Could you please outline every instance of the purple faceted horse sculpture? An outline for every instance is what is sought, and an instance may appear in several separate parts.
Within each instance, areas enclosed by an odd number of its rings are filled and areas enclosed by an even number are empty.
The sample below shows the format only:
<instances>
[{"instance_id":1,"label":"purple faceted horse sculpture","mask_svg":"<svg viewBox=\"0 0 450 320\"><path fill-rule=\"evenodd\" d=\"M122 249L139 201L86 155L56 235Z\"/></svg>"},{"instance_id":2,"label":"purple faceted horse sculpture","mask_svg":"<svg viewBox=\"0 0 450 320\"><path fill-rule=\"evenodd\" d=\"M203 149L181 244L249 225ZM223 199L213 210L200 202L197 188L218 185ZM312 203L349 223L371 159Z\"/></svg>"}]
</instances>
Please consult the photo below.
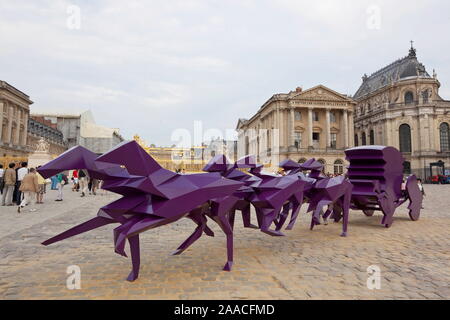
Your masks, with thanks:
<instances>
[{"instance_id":1,"label":"purple faceted horse sculpture","mask_svg":"<svg viewBox=\"0 0 450 320\"><path fill-rule=\"evenodd\" d=\"M144 150L134 141L122 143L100 157L85 148L78 146L67 151L38 170L41 175L46 178L63 171L71 169L87 169L91 177L104 180L102 188L119 194L123 197L101 208L96 217L42 243L48 245L111 223L120 223L118 227L114 229L115 252L126 257L125 248L126 239L129 242L132 262L132 270L128 277L129 282L138 278L140 262L139 234L147 230L171 223L185 217L189 218L197 224L196 230L177 250L174 254L179 254L185 250L204 233L210 236L215 235L206 225L208 215L216 222L226 234L228 258L223 270L231 270L233 259L233 235L228 216L229 211L239 199L232 194L241 187L244 183L224 178L218 173L209 173L186 175L180 175L163 168Z\"/></svg>"},{"instance_id":2,"label":"purple faceted horse sculpture","mask_svg":"<svg viewBox=\"0 0 450 320\"><path fill-rule=\"evenodd\" d=\"M283 207L292 206L293 216L297 215L303 202L303 192L306 182L299 179L295 175L279 176L261 173L263 166L258 164L252 159L248 165L251 173L261 179L253 184L254 194L249 198L251 202L255 207L259 226L262 232L266 233L272 236L284 236L284 234L280 231L286 219L282 219L281 211ZM270 229L272 222L276 227L275 231Z\"/></svg>"},{"instance_id":3,"label":"purple faceted horse sculpture","mask_svg":"<svg viewBox=\"0 0 450 320\"><path fill-rule=\"evenodd\" d=\"M423 196L418 186L416 177L412 175L407 178L404 188L402 188L403 178L403 166L404 160L400 152L396 149L392 147L378 146L364 146L345 150L346 158L350 163L348 170L348 176L351 182L354 186L352 193L352 209L357 209L361 210L368 216L372 216L375 210L382 211L383 215L382 224L386 227L390 227L393 222L393 216L396 208L409 200L410 203L408 207L411 220L415 221L419 219Z\"/></svg>"},{"instance_id":4,"label":"purple faceted horse sculpture","mask_svg":"<svg viewBox=\"0 0 450 320\"><path fill-rule=\"evenodd\" d=\"M249 157L245 157L239 160L233 165L229 161L225 155L215 155L203 169L206 172L217 172L226 178L244 183L244 185L237 190L233 195L239 199L235 204L229 213L230 223L232 227L234 226L235 214L235 210L240 210L242 214L243 222L245 228L250 228L257 229L259 228L251 223L251 203L249 199L253 194L254 190L251 186L256 182L260 181L261 179L243 172L238 168L248 168Z\"/></svg>"},{"instance_id":5,"label":"purple faceted horse sculpture","mask_svg":"<svg viewBox=\"0 0 450 320\"><path fill-rule=\"evenodd\" d=\"M324 207L329 206L323 217L325 223L330 214L334 218L337 223L342 217L344 218L342 236L347 236L349 211L352 187L351 183L343 176L331 178L322 175L323 165L314 159L311 159L302 164L299 164L291 160L286 160L280 163L280 167L287 171L289 175L297 175L299 179L305 182L305 197L309 205L307 212L313 212L310 227L312 231L315 225L320 225L320 217ZM310 171L309 175L305 176L301 171ZM292 218L296 220L296 216Z\"/></svg>"}]
</instances>

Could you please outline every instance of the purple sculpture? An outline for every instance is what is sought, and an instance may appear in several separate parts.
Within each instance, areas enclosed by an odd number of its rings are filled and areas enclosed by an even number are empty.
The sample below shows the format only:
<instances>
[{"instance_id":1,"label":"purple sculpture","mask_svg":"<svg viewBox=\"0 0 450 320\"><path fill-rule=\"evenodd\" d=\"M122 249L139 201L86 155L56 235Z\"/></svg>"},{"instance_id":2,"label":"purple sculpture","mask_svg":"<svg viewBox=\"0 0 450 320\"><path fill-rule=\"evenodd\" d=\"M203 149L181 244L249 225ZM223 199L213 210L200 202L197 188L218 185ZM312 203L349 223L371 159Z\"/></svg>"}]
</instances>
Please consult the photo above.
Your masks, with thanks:
<instances>
[{"instance_id":1,"label":"purple sculpture","mask_svg":"<svg viewBox=\"0 0 450 320\"><path fill-rule=\"evenodd\" d=\"M131 282L138 277L140 262L139 233L171 223L185 217L191 219L197 226L195 230L177 249L173 254L181 254L205 233L208 237L215 235L207 225L207 217L215 221L227 237L227 261L223 269L230 272L233 262L233 230L236 210L241 210L245 228L257 228L272 236L284 236L281 230L291 211L291 218L286 230L292 229L296 221L303 201L309 203L307 212L312 212L311 229L320 223L321 214L325 223L330 215L337 223L343 218L342 237L347 235L349 209L359 209L369 216L376 210L382 211L384 215L382 222L388 228L392 223L395 209L409 199L409 215L412 220L418 220L423 198L414 175L409 176L403 186L403 159L399 151L392 147L370 146L346 150L347 159L350 163L347 176L327 177L322 174L324 165L312 158L301 165L291 160L286 160L279 164L288 174L283 176L262 173L263 165L257 164L254 156L246 156L232 165L223 154L215 157L202 169L208 173L181 175L163 168L144 150L134 141L122 143L103 155L99 156L80 146L70 149L38 170L43 177L47 178L65 170L76 169L86 169L91 177L104 181L102 188L123 195L121 198L101 208L96 217L43 242L48 245L111 223L121 224L114 231L115 252L126 257L125 242L129 241L132 264L132 269L127 279ZM251 205L254 205L259 227L251 223ZM276 229L271 229L273 223ZM249 172L242 171L249 168Z\"/></svg>"},{"instance_id":2,"label":"purple sculpture","mask_svg":"<svg viewBox=\"0 0 450 320\"><path fill-rule=\"evenodd\" d=\"M313 159L311 159L302 164L299 164L291 160L286 160L280 163L280 167L287 171L289 175L295 175L301 180L305 182L305 188L304 192L306 200L309 204L307 212L313 212L310 227L311 231L315 225L320 225L320 217L323 212L323 207L328 206L327 210L323 215L324 222L326 223L328 217L332 214L335 221L338 222L343 216L343 226L342 237L347 235L348 222L352 185L345 176L340 176L331 178L327 177L322 174L323 168L323 164ZM309 171L308 177L302 173L304 171ZM283 219L285 219L286 212L283 212ZM297 216L293 216L294 222Z\"/></svg>"},{"instance_id":3,"label":"purple sculpture","mask_svg":"<svg viewBox=\"0 0 450 320\"><path fill-rule=\"evenodd\" d=\"M87 169L91 177L103 180L103 188L119 194L124 197L101 208L96 217L42 243L48 245L111 223L120 223L118 227L114 229L115 252L126 257L125 249L125 241L129 241L132 261L132 270L128 277L129 282L138 278L140 261L139 238L140 233L175 221L185 217L189 218L197 224L196 230L173 254L179 254L185 250L204 233L210 236L215 235L206 225L208 215L218 224L226 235L228 258L223 270L230 270L233 262L233 235L228 216L229 211L239 199L232 194L241 187L244 183L224 178L218 173L209 173L186 175L180 175L162 168L153 158L134 141L122 143L100 157L80 146L74 147L39 169L40 174L46 178L65 170L74 169Z\"/></svg>"},{"instance_id":4,"label":"purple sculpture","mask_svg":"<svg viewBox=\"0 0 450 320\"><path fill-rule=\"evenodd\" d=\"M391 226L393 222L393 216L396 208L409 200L410 203L408 207L411 220L415 221L419 219L423 196L417 184L417 178L413 175L409 176L403 185L403 166L404 160L400 152L396 149L392 147L378 146L365 146L345 150L346 158L350 163L348 170L348 176L350 181L354 186L351 199L352 203L351 208L361 210L368 216L372 216L375 210L382 211L384 216L381 223L387 227Z\"/></svg>"}]
</instances>

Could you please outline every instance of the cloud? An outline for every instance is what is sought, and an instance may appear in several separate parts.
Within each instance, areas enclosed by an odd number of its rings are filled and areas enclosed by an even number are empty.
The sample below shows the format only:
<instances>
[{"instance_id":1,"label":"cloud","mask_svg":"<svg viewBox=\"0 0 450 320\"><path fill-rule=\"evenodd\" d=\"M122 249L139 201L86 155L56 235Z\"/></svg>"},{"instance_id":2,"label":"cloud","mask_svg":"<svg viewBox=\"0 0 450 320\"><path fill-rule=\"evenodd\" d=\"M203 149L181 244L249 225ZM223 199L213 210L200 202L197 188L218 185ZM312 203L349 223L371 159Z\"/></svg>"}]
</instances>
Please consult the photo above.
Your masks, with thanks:
<instances>
[{"instance_id":1,"label":"cloud","mask_svg":"<svg viewBox=\"0 0 450 320\"><path fill-rule=\"evenodd\" d=\"M170 145L171 132L179 128L193 129L194 120L203 120L205 130L235 128L238 117L251 117L272 94L289 91L298 86L309 87L322 83L342 93L353 94L360 84L362 74L369 74L407 54L410 40L415 40L419 58L430 71L435 68L442 84L441 95L450 99L450 63L446 53L450 48L450 41L440 35L438 30L449 30L450 2L416 0L412 6L409 1L365 0L322 1L282 0L209 1L181 0L164 1L74 0L42 0L37 1L0 1L0 63L2 78L31 96L33 101L32 110L58 109L67 111L91 109L99 124L120 128L123 134L130 139L135 132L153 144ZM81 29L72 30L67 27L67 7L74 4L80 7ZM367 28L369 6L378 6L380 10L380 29Z\"/></svg>"}]
</instances>

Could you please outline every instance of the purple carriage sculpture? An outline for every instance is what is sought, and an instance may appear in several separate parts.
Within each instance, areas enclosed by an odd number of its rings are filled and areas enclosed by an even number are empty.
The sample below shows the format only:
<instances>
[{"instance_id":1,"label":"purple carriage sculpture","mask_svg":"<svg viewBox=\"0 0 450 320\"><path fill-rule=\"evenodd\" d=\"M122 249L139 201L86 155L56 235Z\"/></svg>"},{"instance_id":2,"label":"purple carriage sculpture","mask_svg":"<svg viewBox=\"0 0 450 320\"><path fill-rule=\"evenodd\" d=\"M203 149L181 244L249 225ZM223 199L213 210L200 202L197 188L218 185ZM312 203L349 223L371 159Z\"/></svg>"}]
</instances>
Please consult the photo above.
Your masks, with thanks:
<instances>
[{"instance_id":1,"label":"purple carriage sculpture","mask_svg":"<svg viewBox=\"0 0 450 320\"><path fill-rule=\"evenodd\" d=\"M228 212L239 199L232 194L244 184L241 182L223 178L218 172L187 175L180 175L163 168L144 150L134 141L122 143L100 157L88 150L80 146L70 149L45 165L38 170L42 176L46 178L63 171L73 169L86 169L92 177L103 180L103 189L122 195L121 198L101 208L96 217L43 242L45 246L111 223L120 223L114 230L115 252L125 257L125 241L129 241L132 264L132 269L127 280L132 281L138 277L140 264L139 233L174 222L184 217L189 218L196 223L197 227L192 235L185 241L181 245L174 254L179 254L188 248L204 233L210 236L214 235L206 224L208 216L216 222L227 236L227 262L223 269L228 271L232 268L233 260L233 232L229 222Z\"/></svg>"},{"instance_id":2,"label":"purple carriage sculpture","mask_svg":"<svg viewBox=\"0 0 450 320\"><path fill-rule=\"evenodd\" d=\"M384 215L381 223L386 227L390 227L393 222L393 216L396 208L409 200L409 215L411 220L415 221L419 219L423 196L418 186L416 176L410 175L403 183L403 166L404 160L401 153L395 147L375 146L364 146L349 149L345 151L347 159L350 163L347 174L350 181L354 186L352 191L351 204L352 209L362 210L368 216L372 216L375 211L381 211Z\"/></svg>"}]
</instances>

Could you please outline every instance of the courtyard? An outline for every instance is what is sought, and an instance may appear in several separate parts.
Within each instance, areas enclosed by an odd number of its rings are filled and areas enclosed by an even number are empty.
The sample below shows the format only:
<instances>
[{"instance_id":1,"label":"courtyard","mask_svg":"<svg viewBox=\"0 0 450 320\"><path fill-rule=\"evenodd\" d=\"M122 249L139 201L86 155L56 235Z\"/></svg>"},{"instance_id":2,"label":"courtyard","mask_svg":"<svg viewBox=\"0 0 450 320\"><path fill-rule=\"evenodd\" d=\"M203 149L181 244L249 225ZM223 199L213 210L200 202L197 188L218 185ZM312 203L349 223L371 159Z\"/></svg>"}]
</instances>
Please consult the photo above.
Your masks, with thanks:
<instances>
[{"instance_id":1,"label":"courtyard","mask_svg":"<svg viewBox=\"0 0 450 320\"><path fill-rule=\"evenodd\" d=\"M114 253L112 229L116 226L109 225L58 243L45 247L41 242L96 215L98 208L116 199L117 195L109 194L79 198L79 194L66 189L64 202L55 202L56 191L47 192L45 204L37 206L38 212L24 211L19 215L14 207L0 207L2 222L0 226L0 299L237 299L450 299L450 186L425 185L426 195L420 221L409 221L406 204L397 210L393 226L389 230L380 225L381 212L369 217L358 211L351 211L348 238L340 238L341 223L317 226L312 232L308 229L310 217L303 208L294 230L285 232L286 237L271 237L257 230L243 229L240 214L236 215L234 262L232 273L221 270L226 260L225 237L214 222L207 223L215 233L215 238L204 236L179 257L170 255L194 230L195 224L186 218L166 226L141 234L141 269L139 278L131 283L125 280L131 268L131 261ZM81 289L69 290L66 285L68 266L79 265L81 272ZM367 268L374 265L380 268L381 289L370 290L367 286Z\"/></svg>"}]
</instances>

